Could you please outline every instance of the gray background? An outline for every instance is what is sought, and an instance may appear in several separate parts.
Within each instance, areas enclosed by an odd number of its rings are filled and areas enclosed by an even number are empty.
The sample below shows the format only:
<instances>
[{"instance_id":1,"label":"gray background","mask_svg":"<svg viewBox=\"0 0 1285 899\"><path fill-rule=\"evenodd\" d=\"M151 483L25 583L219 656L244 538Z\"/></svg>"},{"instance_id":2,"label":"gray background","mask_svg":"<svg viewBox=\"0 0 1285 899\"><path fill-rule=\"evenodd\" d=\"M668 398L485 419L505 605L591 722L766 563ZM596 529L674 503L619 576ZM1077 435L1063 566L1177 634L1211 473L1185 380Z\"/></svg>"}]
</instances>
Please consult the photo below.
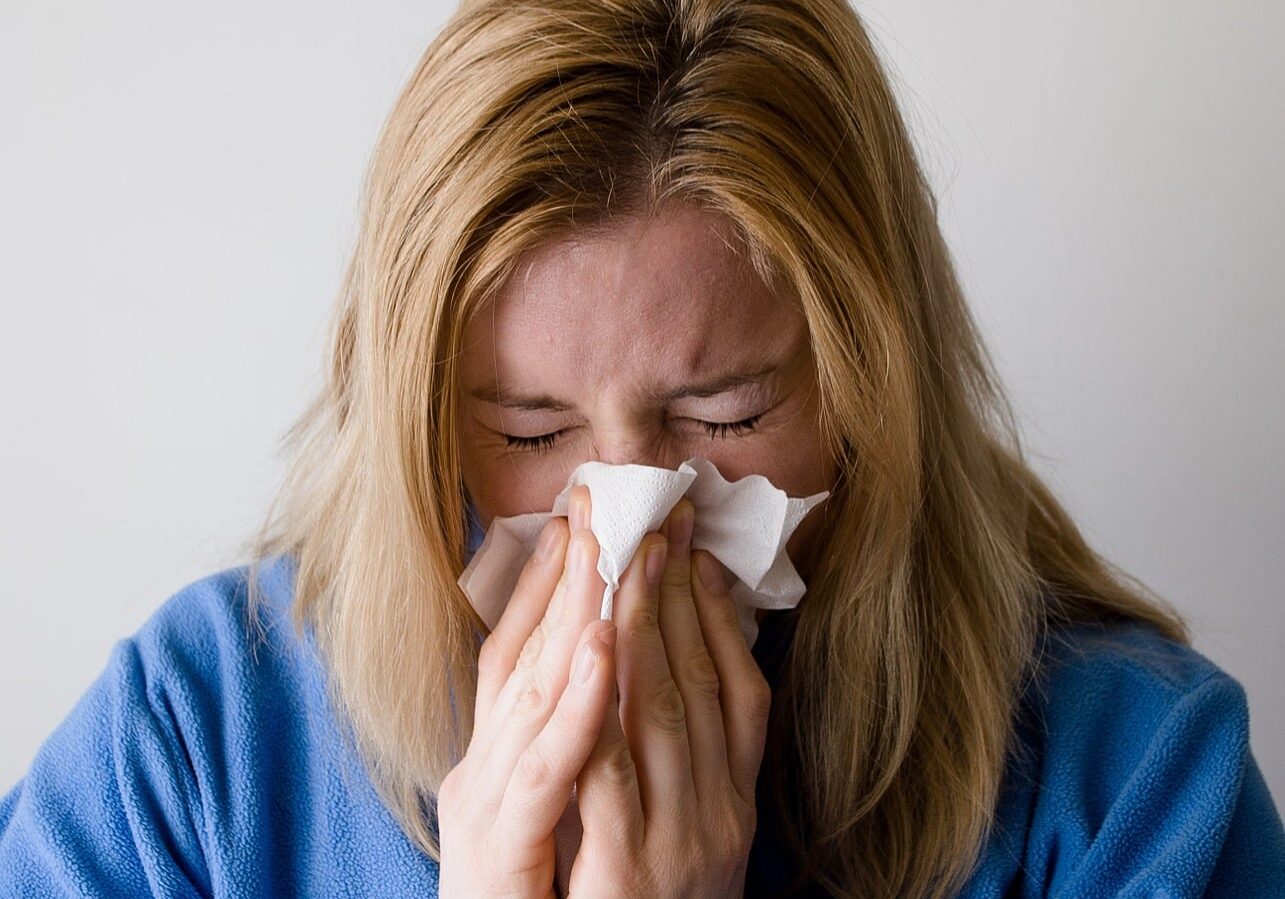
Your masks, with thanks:
<instances>
[{"instance_id":1,"label":"gray background","mask_svg":"<svg viewBox=\"0 0 1285 899\"><path fill-rule=\"evenodd\" d=\"M231 549L256 523L282 470L276 442L320 378L323 326L354 231L362 167L401 82L452 7L439 3L12 3L0 12L0 302L0 399L5 413L0 465L0 793L23 774L35 750L104 665L111 646L182 585L240 560ZM1285 203L1285 59L1275 41L1285 30L1285 4L1268 0L1209 4L1186 0L1081 0L1077 3L883 0L858 3L891 65L942 203L942 219L970 296L1015 399L1033 458L1098 547L1176 603L1191 619L1199 647L1248 688L1254 749L1277 798L1285 797L1285 713L1277 662L1284 637L1285 436L1282 214Z\"/></svg>"}]
</instances>

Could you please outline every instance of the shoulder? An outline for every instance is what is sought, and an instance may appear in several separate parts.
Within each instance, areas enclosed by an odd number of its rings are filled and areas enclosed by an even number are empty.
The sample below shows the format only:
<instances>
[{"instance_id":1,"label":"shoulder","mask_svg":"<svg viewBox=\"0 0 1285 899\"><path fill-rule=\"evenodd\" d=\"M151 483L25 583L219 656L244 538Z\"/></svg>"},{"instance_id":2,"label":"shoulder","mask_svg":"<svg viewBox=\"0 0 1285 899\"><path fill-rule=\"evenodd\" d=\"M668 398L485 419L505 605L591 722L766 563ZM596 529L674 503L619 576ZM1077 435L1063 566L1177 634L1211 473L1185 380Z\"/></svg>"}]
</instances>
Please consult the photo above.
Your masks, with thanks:
<instances>
[{"instance_id":1,"label":"shoulder","mask_svg":"<svg viewBox=\"0 0 1285 899\"><path fill-rule=\"evenodd\" d=\"M161 723L204 797L221 797L221 789L239 778L258 777L302 749L309 740L304 724L325 711L324 677L308 636L293 625L289 612L293 595L293 560L278 555L255 566L244 564L215 571L183 585L164 600L134 634L117 642L105 675L116 682L119 704L139 707L139 712ZM258 592L251 596L252 577Z\"/></svg>"},{"instance_id":2,"label":"shoulder","mask_svg":"<svg viewBox=\"0 0 1285 899\"><path fill-rule=\"evenodd\" d=\"M279 651L285 643L294 641L295 636L283 632L290 627L289 612L293 591L294 562L289 556L277 556L262 561L256 568L247 563L209 573L180 587L161 603L135 634L127 639L147 661L166 664L185 659L201 667L221 656L252 650L259 644L276 645ZM253 575L258 588L256 601L252 602L250 584Z\"/></svg>"},{"instance_id":3,"label":"shoulder","mask_svg":"<svg viewBox=\"0 0 1285 899\"><path fill-rule=\"evenodd\" d=\"M293 600L294 560L277 556L254 569L248 564L217 571L181 587L161 604L135 634L117 642L107 666L64 721L43 744L25 778L0 801L0 894L206 895L212 893L245 896L329 895L434 894L437 867L414 848L381 802L352 748L347 729L332 715L322 665L307 631L296 629L289 613Z\"/></svg>"},{"instance_id":4,"label":"shoulder","mask_svg":"<svg viewBox=\"0 0 1285 899\"><path fill-rule=\"evenodd\" d=\"M273 710L294 694L309 693L305 685L318 679L319 670L306 635L295 628L289 614L293 591L293 561L285 555L264 560L256 567L244 564L215 571L183 585L164 600L134 634L118 642L109 667L136 680L128 694L170 717L185 734L207 733L246 723L243 716ZM252 602L250 587L252 573L258 590Z\"/></svg>"},{"instance_id":5,"label":"shoulder","mask_svg":"<svg viewBox=\"0 0 1285 899\"><path fill-rule=\"evenodd\" d=\"M216 571L184 585L165 600L135 634L117 644L117 663L132 668L138 681L131 693L154 713L167 719L204 788L238 777L267 777L280 766L290 766L299 754L317 752L322 744L337 743L340 732L331 714L323 666L309 632L296 626L291 616L295 563L289 556L275 556L255 566L244 564Z\"/></svg>"},{"instance_id":6,"label":"shoulder","mask_svg":"<svg viewBox=\"0 0 1285 899\"><path fill-rule=\"evenodd\" d=\"M1052 631L1040 642L1035 668L1027 688L1026 706L1042 724L1048 749L1067 741L1094 740L1109 732L1116 740L1109 746L1098 746L1097 754L1127 755L1133 739L1147 744L1161 724L1191 717L1215 717L1223 732L1243 749L1248 740L1248 710L1244 690L1237 680L1196 649L1167 638L1151 626L1141 623L1081 624Z\"/></svg>"},{"instance_id":7,"label":"shoulder","mask_svg":"<svg viewBox=\"0 0 1285 899\"><path fill-rule=\"evenodd\" d=\"M38 751L24 778L0 802L0 894L49 895L86 891L128 895L160 891L172 896L199 893L212 875L210 860L218 857L227 840L239 836L225 798L254 777L251 760L232 751L251 728L239 723L249 718L239 697L255 692L246 686L255 680L241 598L242 569L229 569L190 583L167 599L134 635L116 642L106 666Z\"/></svg>"},{"instance_id":8,"label":"shoulder","mask_svg":"<svg viewBox=\"0 0 1285 899\"><path fill-rule=\"evenodd\" d=\"M1249 747L1249 716L1245 693L1239 682L1196 649L1167 638L1150 626L1139 623L1115 623L1107 625L1078 625L1054 631L1042 641L1024 704L1027 740L1037 748L1041 761L1042 801L1062 812L1084 815L1086 827L1099 827L1112 807L1130 787L1140 787L1139 776L1181 776L1189 788L1223 791L1238 784Z\"/></svg>"},{"instance_id":9,"label":"shoulder","mask_svg":"<svg viewBox=\"0 0 1285 899\"><path fill-rule=\"evenodd\" d=\"M169 598L131 640L148 675L148 703L171 720L183 757L191 766L217 855L234 860L244 881L274 885L267 894L331 894L342 882L344 894L376 895L388 886L395 893L434 895L436 864L412 845L381 800L362 761L348 724L335 714L324 665L309 629L298 628L292 616L296 562L287 555L265 560L258 569L242 565L218 571L186 585ZM268 854L251 866L245 856L268 840L287 854L282 858Z\"/></svg>"},{"instance_id":10,"label":"shoulder","mask_svg":"<svg viewBox=\"0 0 1285 899\"><path fill-rule=\"evenodd\" d=\"M1249 712L1243 688L1237 680L1197 650L1168 638L1146 624L1115 623L1106 625L1077 625L1053 631L1040 642L1035 669L1024 691L1015 744L999 812L1002 848L988 863L993 873L1020 859L1016 875L1027 888L1021 895L1169 895L1177 897L1214 895L1212 884L1225 883L1245 888L1285 873L1285 849L1279 817L1249 748Z\"/></svg>"},{"instance_id":11,"label":"shoulder","mask_svg":"<svg viewBox=\"0 0 1285 899\"><path fill-rule=\"evenodd\" d=\"M1183 693L1210 677L1230 677L1219 666L1193 647L1166 637L1148 623L1132 622L1080 623L1050 629L1041 643L1041 668L1049 674L1066 676L1080 674L1103 675L1109 672L1125 676L1163 692Z\"/></svg>"}]
</instances>

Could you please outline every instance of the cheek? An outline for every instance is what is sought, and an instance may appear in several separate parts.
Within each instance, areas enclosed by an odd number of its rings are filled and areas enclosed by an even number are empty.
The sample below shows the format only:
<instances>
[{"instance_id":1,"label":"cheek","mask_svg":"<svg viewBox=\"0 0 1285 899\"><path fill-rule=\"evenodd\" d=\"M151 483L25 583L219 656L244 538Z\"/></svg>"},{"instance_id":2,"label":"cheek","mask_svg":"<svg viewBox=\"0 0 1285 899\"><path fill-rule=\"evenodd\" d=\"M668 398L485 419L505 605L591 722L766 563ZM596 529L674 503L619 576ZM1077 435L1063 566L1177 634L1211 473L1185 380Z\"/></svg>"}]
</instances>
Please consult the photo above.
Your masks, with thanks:
<instances>
[{"instance_id":1,"label":"cheek","mask_svg":"<svg viewBox=\"0 0 1285 899\"><path fill-rule=\"evenodd\" d=\"M761 474L792 497L805 496L832 489L838 475L837 460L826 454L818 419L810 410L791 410L789 414L755 437L740 441L726 440L727 447L713 449L708 455L718 466L725 479L734 481L751 474ZM811 514L803 522L811 520Z\"/></svg>"},{"instance_id":2,"label":"cheek","mask_svg":"<svg viewBox=\"0 0 1285 899\"><path fill-rule=\"evenodd\" d=\"M721 453L714 449L705 455L715 463L725 480L734 481L752 474L762 475L790 496L802 496L828 489L833 479L816 446L810 445L798 436L783 436L779 439L741 448L731 448Z\"/></svg>"},{"instance_id":3,"label":"cheek","mask_svg":"<svg viewBox=\"0 0 1285 899\"><path fill-rule=\"evenodd\" d=\"M466 452L466 459L462 464L465 486L484 525L488 527L492 517L508 517L534 511L546 511L552 506L553 500L565 485L571 470L561 463L530 464L521 459L492 452L470 453Z\"/></svg>"}]
</instances>

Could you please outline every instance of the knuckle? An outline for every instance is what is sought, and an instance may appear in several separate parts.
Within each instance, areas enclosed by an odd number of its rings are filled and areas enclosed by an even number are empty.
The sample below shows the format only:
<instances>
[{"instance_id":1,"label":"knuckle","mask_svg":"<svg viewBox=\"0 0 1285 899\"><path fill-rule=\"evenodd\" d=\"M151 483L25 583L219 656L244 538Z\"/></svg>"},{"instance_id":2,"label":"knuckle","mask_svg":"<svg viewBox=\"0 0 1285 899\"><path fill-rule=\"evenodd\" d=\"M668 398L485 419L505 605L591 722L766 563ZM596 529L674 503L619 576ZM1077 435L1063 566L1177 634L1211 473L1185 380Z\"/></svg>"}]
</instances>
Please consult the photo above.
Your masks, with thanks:
<instances>
[{"instance_id":1,"label":"knuckle","mask_svg":"<svg viewBox=\"0 0 1285 899\"><path fill-rule=\"evenodd\" d=\"M666 732L685 732L686 722L684 704L678 686L670 679L653 695L652 700L648 705L648 714L653 723Z\"/></svg>"},{"instance_id":2,"label":"knuckle","mask_svg":"<svg viewBox=\"0 0 1285 899\"><path fill-rule=\"evenodd\" d=\"M627 614L624 624L625 633L631 636L648 636L658 632L658 609L653 603L643 602L630 609Z\"/></svg>"},{"instance_id":3,"label":"knuckle","mask_svg":"<svg viewBox=\"0 0 1285 899\"><path fill-rule=\"evenodd\" d=\"M708 652L703 647L691 653L684 664L680 668L684 673L689 684L699 695L714 698L718 698L720 687L720 681L714 663Z\"/></svg>"},{"instance_id":4,"label":"knuckle","mask_svg":"<svg viewBox=\"0 0 1285 899\"><path fill-rule=\"evenodd\" d=\"M770 715L772 697L770 687L760 673L748 679L741 690L740 705L746 717L756 725L765 725Z\"/></svg>"},{"instance_id":5,"label":"knuckle","mask_svg":"<svg viewBox=\"0 0 1285 899\"><path fill-rule=\"evenodd\" d=\"M672 557L667 560L661 579L661 587L665 592L682 594L690 590L690 583L688 577L688 565L683 559Z\"/></svg>"},{"instance_id":6,"label":"knuckle","mask_svg":"<svg viewBox=\"0 0 1285 899\"><path fill-rule=\"evenodd\" d=\"M752 841L753 826L735 804L720 801L716 807L705 810L702 816L702 838L693 845L693 852L700 860L701 870L718 870L737 865L745 856Z\"/></svg>"},{"instance_id":7,"label":"knuckle","mask_svg":"<svg viewBox=\"0 0 1285 899\"><path fill-rule=\"evenodd\" d=\"M568 585L568 579L564 573L555 586L549 602L541 619L541 629L546 628L550 625L555 625L563 621L568 615L569 602L567 601Z\"/></svg>"},{"instance_id":8,"label":"knuckle","mask_svg":"<svg viewBox=\"0 0 1285 899\"><path fill-rule=\"evenodd\" d=\"M634 761L626 743L622 741L618 741L611 744L602 755L601 770L608 783L615 787L629 786L636 778Z\"/></svg>"},{"instance_id":9,"label":"knuckle","mask_svg":"<svg viewBox=\"0 0 1285 899\"><path fill-rule=\"evenodd\" d=\"M746 811L732 804L724 809L719 819L717 830L727 842L732 854L739 854L752 840L754 830L753 809Z\"/></svg>"},{"instance_id":10,"label":"knuckle","mask_svg":"<svg viewBox=\"0 0 1285 899\"><path fill-rule=\"evenodd\" d=\"M519 758L516 771L520 784L530 787L543 785L549 782L556 774L556 768L547 757L538 742L529 745Z\"/></svg>"},{"instance_id":11,"label":"knuckle","mask_svg":"<svg viewBox=\"0 0 1285 899\"><path fill-rule=\"evenodd\" d=\"M497 674L503 670L508 653L495 635L491 634L483 643L479 650L478 659L478 667L479 673L489 676Z\"/></svg>"},{"instance_id":12,"label":"knuckle","mask_svg":"<svg viewBox=\"0 0 1285 899\"><path fill-rule=\"evenodd\" d=\"M515 665L515 670L524 672L529 671L533 668L541 653L545 640L545 627L543 621L531 634L525 642Z\"/></svg>"},{"instance_id":13,"label":"knuckle","mask_svg":"<svg viewBox=\"0 0 1285 899\"><path fill-rule=\"evenodd\" d=\"M461 768L457 767L448 772L441 782L438 791L438 804L443 807L453 808L460 794L459 780L461 775L458 773Z\"/></svg>"},{"instance_id":14,"label":"knuckle","mask_svg":"<svg viewBox=\"0 0 1285 899\"><path fill-rule=\"evenodd\" d=\"M541 717L544 713L549 700L548 692L539 676L533 673L520 688L514 708L514 714L525 720Z\"/></svg>"}]
</instances>

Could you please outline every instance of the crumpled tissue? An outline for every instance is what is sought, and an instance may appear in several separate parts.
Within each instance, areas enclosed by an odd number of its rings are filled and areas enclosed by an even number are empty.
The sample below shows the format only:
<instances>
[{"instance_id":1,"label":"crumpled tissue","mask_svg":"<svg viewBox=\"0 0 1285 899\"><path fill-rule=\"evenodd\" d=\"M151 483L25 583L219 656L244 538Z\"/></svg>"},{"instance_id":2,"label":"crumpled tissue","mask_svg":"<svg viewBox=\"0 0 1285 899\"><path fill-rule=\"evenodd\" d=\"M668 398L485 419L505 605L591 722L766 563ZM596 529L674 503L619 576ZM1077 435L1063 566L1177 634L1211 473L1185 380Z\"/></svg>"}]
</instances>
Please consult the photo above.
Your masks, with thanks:
<instances>
[{"instance_id":1,"label":"crumpled tissue","mask_svg":"<svg viewBox=\"0 0 1285 899\"><path fill-rule=\"evenodd\" d=\"M638 464L616 465L590 460L575 468L550 510L494 519L458 581L482 620L493 629L511 595L523 567L535 548L540 533L550 517L568 515L570 491L577 485L588 484L591 498L590 527L600 546L597 570L605 584L600 616L609 619L623 572L646 534L658 529L679 499L686 494L696 509L691 547L712 553L732 574L731 596L736 606L742 633L751 647L758 633L755 609L782 609L795 607L807 589L786 553L787 540L810 511L830 495L828 490L804 497L791 497L762 475L749 475L732 482L726 481L711 460L692 456L674 470Z\"/></svg>"}]
</instances>

